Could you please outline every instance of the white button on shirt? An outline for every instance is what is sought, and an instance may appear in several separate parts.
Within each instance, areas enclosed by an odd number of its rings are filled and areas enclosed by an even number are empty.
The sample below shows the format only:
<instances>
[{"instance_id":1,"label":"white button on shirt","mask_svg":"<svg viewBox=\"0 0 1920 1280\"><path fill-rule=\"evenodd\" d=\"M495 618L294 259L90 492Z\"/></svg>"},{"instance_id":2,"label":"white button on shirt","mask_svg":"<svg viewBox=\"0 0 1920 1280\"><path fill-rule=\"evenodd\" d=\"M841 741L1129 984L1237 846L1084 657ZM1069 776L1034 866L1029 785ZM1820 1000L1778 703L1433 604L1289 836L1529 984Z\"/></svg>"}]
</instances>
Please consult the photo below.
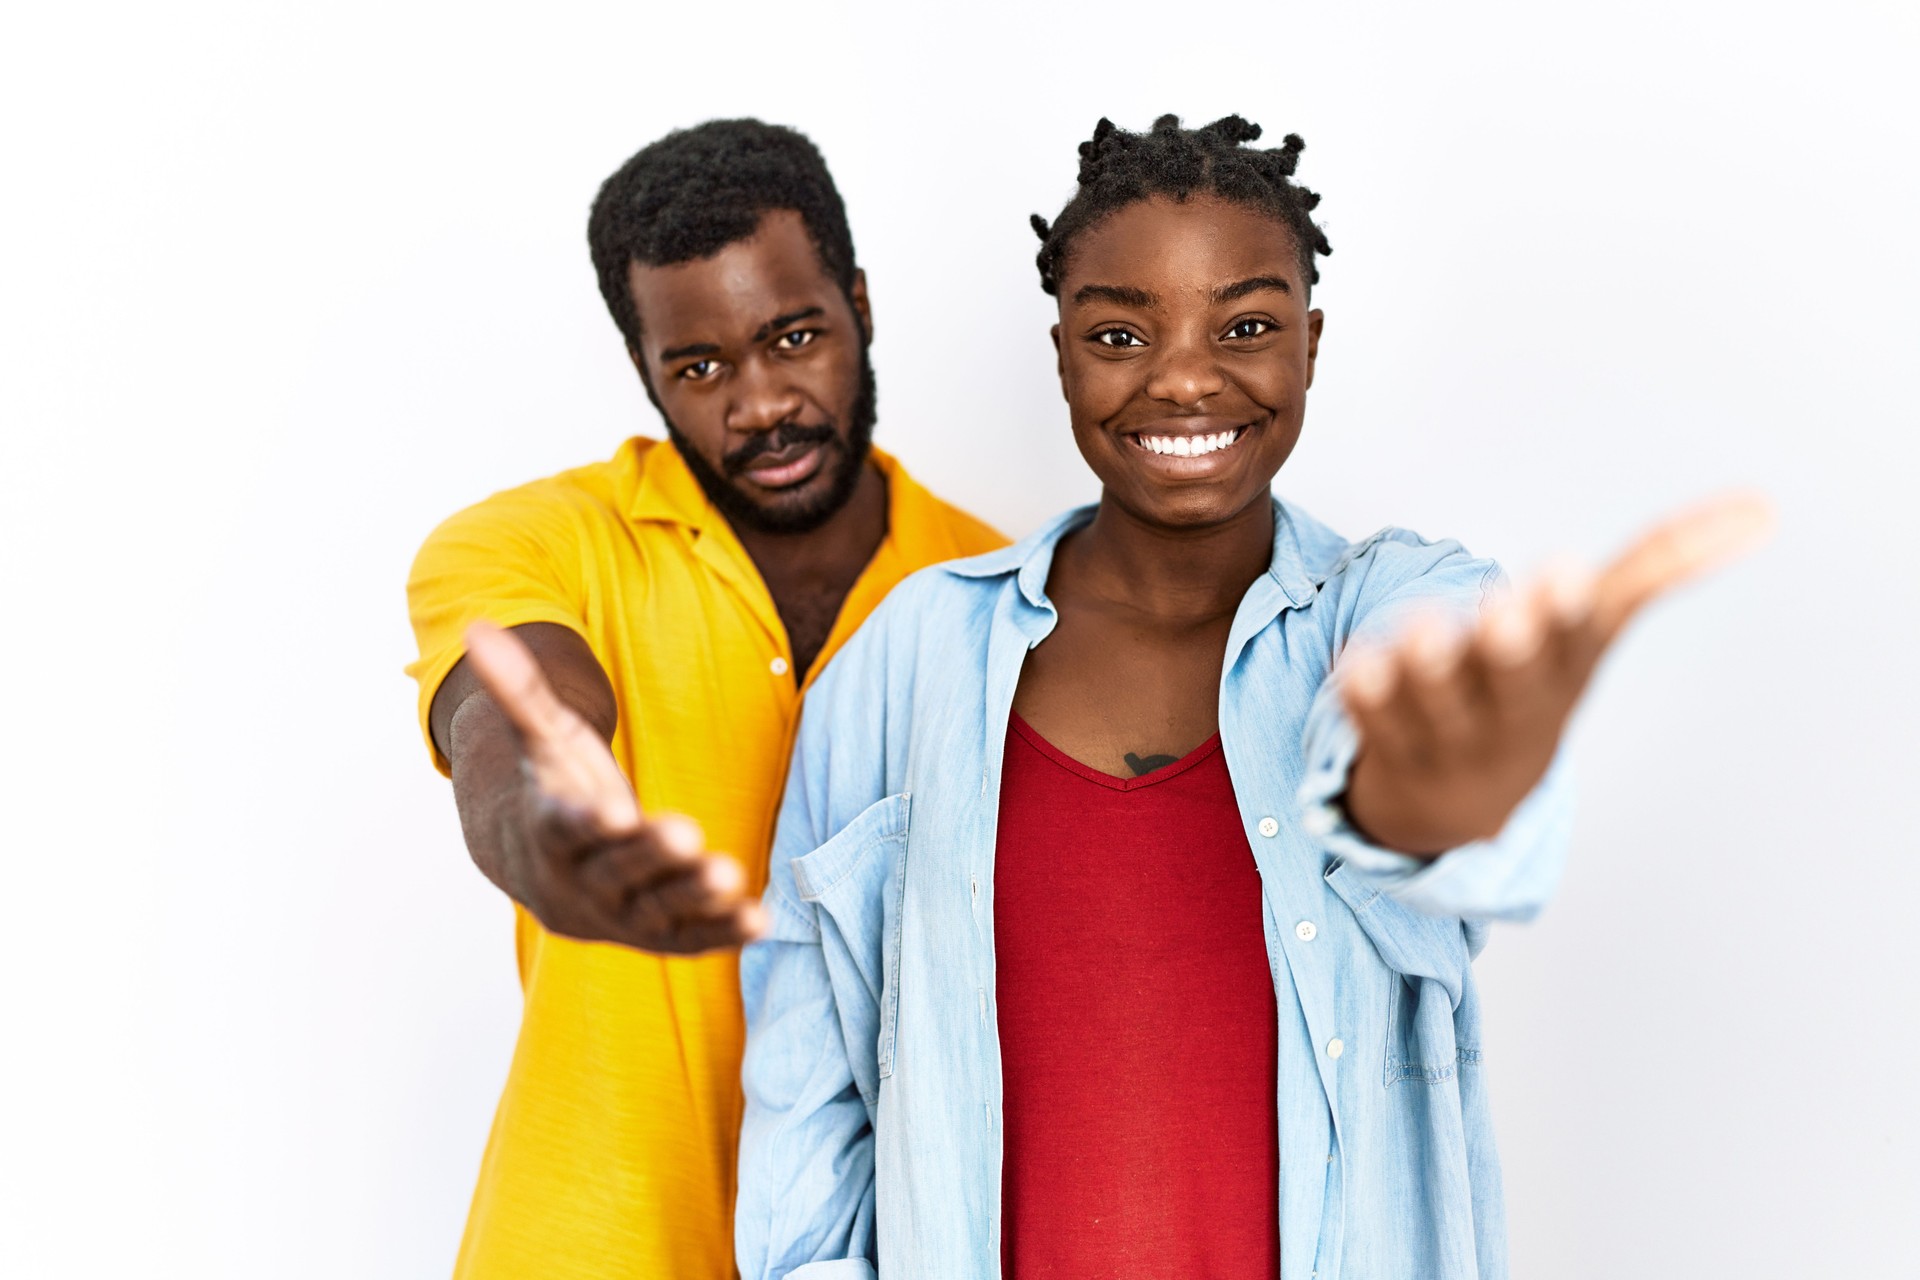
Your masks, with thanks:
<instances>
[{"instance_id":1,"label":"white button on shirt","mask_svg":"<svg viewBox=\"0 0 1920 1280\"><path fill-rule=\"evenodd\" d=\"M1341 1057L1344 1051L1344 1041L1339 1038L1333 1038L1328 1043L1326 1047L1327 1056L1332 1059L1337 1059Z\"/></svg>"},{"instance_id":2,"label":"white button on shirt","mask_svg":"<svg viewBox=\"0 0 1920 1280\"><path fill-rule=\"evenodd\" d=\"M1271 838L1277 834L1279 825L1274 817L1268 816L1260 820L1257 828L1261 836Z\"/></svg>"},{"instance_id":3,"label":"white button on shirt","mask_svg":"<svg viewBox=\"0 0 1920 1280\"><path fill-rule=\"evenodd\" d=\"M1317 935L1317 927L1313 922L1303 920L1296 925L1295 932L1297 938L1304 942L1311 942Z\"/></svg>"},{"instance_id":4,"label":"white button on shirt","mask_svg":"<svg viewBox=\"0 0 1920 1280\"><path fill-rule=\"evenodd\" d=\"M789 670L789 664L785 658L776 656L770 663L770 670L774 676L785 676Z\"/></svg>"}]
</instances>

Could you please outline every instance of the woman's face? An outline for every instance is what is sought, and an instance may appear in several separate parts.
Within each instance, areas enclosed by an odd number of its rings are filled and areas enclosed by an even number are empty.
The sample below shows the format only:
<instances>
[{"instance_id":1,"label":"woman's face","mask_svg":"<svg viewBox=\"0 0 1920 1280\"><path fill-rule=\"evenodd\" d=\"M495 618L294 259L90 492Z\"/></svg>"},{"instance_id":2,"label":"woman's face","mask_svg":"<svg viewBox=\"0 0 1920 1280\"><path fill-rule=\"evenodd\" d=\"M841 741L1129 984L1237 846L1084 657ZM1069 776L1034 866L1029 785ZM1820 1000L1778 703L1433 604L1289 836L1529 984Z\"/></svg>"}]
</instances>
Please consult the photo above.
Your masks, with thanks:
<instances>
[{"instance_id":1,"label":"woman's face","mask_svg":"<svg viewBox=\"0 0 1920 1280\"><path fill-rule=\"evenodd\" d=\"M1306 307L1306 287L1291 232L1279 221L1237 204L1199 195L1182 202L1158 196L1123 207L1074 239L1059 288L1060 320L1052 331L1077 446L1104 486L1105 497L1147 524L1188 531L1221 523L1268 499L1271 483L1299 436L1324 317Z\"/></svg>"}]
</instances>

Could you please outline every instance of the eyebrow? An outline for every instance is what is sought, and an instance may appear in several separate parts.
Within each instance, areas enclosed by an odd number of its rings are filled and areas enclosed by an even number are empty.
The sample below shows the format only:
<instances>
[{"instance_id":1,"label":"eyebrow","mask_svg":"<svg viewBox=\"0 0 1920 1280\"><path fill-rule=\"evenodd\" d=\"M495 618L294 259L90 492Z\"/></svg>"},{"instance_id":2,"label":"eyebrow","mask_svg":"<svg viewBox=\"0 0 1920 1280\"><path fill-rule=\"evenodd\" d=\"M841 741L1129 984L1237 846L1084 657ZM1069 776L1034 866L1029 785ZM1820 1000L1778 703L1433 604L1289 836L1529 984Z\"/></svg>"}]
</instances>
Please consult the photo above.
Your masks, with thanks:
<instances>
[{"instance_id":1,"label":"eyebrow","mask_svg":"<svg viewBox=\"0 0 1920 1280\"><path fill-rule=\"evenodd\" d=\"M761 343L774 333L802 320L818 317L825 314L824 309L818 306L812 306L773 318L762 325L755 332L751 341ZM705 357L719 354L721 349L717 344L706 342L697 342L667 349L661 352L658 358L663 364L690 357Z\"/></svg>"},{"instance_id":2,"label":"eyebrow","mask_svg":"<svg viewBox=\"0 0 1920 1280\"><path fill-rule=\"evenodd\" d=\"M752 340L756 342L763 341L777 330L781 330L799 321L824 315L824 309L818 306L812 306L776 317L761 326L755 333Z\"/></svg>"},{"instance_id":3,"label":"eyebrow","mask_svg":"<svg viewBox=\"0 0 1920 1280\"><path fill-rule=\"evenodd\" d=\"M1290 295L1293 291L1290 283L1284 278L1273 276L1259 276L1242 280L1234 284L1212 290L1209 299L1216 304L1236 301L1257 292L1268 290L1276 290Z\"/></svg>"},{"instance_id":4,"label":"eyebrow","mask_svg":"<svg viewBox=\"0 0 1920 1280\"><path fill-rule=\"evenodd\" d=\"M1106 301L1120 305L1145 309L1156 309L1161 303L1156 295L1136 287L1095 284L1081 286L1074 294L1075 304L1082 304L1092 301Z\"/></svg>"},{"instance_id":5,"label":"eyebrow","mask_svg":"<svg viewBox=\"0 0 1920 1280\"><path fill-rule=\"evenodd\" d=\"M662 364L692 356L710 356L720 353L718 345L711 343L695 343L667 349L661 352L658 358Z\"/></svg>"}]
</instances>

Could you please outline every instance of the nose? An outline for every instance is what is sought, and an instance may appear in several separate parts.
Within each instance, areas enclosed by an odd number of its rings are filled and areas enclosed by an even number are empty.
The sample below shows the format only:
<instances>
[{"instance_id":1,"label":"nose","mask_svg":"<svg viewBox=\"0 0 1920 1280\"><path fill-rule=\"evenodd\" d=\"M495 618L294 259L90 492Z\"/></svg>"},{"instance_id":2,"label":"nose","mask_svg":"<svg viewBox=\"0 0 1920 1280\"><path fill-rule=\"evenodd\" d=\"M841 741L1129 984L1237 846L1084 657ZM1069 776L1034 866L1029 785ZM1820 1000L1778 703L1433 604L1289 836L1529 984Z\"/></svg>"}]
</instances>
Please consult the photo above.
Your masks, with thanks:
<instances>
[{"instance_id":1,"label":"nose","mask_svg":"<svg viewBox=\"0 0 1920 1280\"><path fill-rule=\"evenodd\" d=\"M1200 333L1194 335L1163 339L1158 345L1157 359L1151 369L1146 389L1152 398L1183 407L1196 407L1208 397L1225 390L1226 380L1216 356L1210 334Z\"/></svg>"},{"instance_id":2,"label":"nose","mask_svg":"<svg viewBox=\"0 0 1920 1280\"><path fill-rule=\"evenodd\" d=\"M734 384L734 393L727 410L725 425L731 430L752 433L769 431L796 417L804 405L798 388L765 358L748 359L741 367Z\"/></svg>"}]
</instances>

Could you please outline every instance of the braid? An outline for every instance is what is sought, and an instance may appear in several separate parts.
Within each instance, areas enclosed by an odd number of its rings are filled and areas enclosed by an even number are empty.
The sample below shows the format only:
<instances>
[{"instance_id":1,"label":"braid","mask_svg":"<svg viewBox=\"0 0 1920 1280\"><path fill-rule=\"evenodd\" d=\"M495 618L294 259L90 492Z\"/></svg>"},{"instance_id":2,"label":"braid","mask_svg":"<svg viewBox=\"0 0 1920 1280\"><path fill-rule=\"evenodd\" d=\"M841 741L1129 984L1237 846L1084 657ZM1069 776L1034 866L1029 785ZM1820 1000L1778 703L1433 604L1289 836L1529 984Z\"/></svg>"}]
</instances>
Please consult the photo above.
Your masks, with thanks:
<instances>
[{"instance_id":1,"label":"braid","mask_svg":"<svg viewBox=\"0 0 1920 1280\"><path fill-rule=\"evenodd\" d=\"M1043 244L1036 259L1044 292L1056 296L1070 243L1083 231L1119 209L1154 195L1167 195L1182 201L1197 193L1213 195L1273 216L1291 232L1309 288L1320 280L1315 257L1333 252L1324 234L1310 216L1322 197L1292 181L1305 142L1297 135L1287 134L1279 148L1261 150L1250 146L1262 136L1261 126L1233 114L1196 129L1182 129L1179 117L1168 113L1156 119L1146 134L1121 130L1103 116L1088 141L1079 144L1078 190L1052 223L1035 213L1029 223Z\"/></svg>"}]
</instances>

